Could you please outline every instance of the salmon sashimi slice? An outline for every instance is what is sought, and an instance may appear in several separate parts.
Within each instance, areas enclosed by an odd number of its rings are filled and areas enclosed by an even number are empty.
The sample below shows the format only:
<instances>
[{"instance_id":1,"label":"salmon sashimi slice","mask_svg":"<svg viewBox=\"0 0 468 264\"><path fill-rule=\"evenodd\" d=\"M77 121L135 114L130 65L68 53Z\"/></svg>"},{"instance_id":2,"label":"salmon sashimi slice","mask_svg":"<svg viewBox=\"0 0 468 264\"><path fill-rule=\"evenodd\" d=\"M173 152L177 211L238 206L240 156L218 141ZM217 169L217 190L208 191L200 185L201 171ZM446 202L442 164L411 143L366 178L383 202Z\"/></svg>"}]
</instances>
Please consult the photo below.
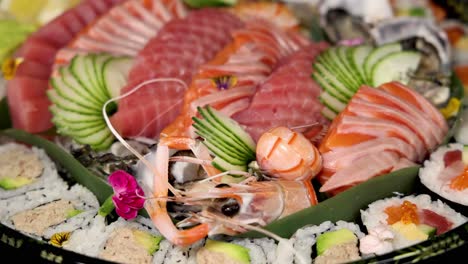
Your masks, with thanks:
<instances>
[{"instance_id":1,"label":"salmon sashimi slice","mask_svg":"<svg viewBox=\"0 0 468 264\"><path fill-rule=\"evenodd\" d=\"M8 99L8 105L14 127L32 133L41 132L51 128L53 125L51 121L52 116L49 110L50 103L44 89L44 83L48 82L55 56L58 50L68 44L75 36L80 31L93 20L105 12L113 6L121 2L121 0L112 0L100 1L97 5L95 0L87 0L63 13L31 35L16 52L15 56L24 58L21 66L19 66L17 74L9 83L7 87ZM36 80L32 83L31 79Z\"/></svg>"},{"instance_id":2,"label":"salmon sashimi slice","mask_svg":"<svg viewBox=\"0 0 468 264\"><path fill-rule=\"evenodd\" d=\"M439 127L443 129L445 134L448 130L448 125L445 119L438 109L421 95L412 89L398 82L391 82L379 86L379 89L386 91L408 102L417 107L421 110L427 113L437 125Z\"/></svg>"},{"instance_id":3,"label":"salmon sashimi slice","mask_svg":"<svg viewBox=\"0 0 468 264\"><path fill-rule=\"evenodd\" d=\"M196 107L208 104L228 115L232 115L247 108L256 88L267 79L277 65L284 57L294 53L299 45L281 45L281 43L287 43L291 41L289 35L268 22L261 20L253 19L243 29L237 30L233 33L233 42L227 46L211 61L203 65L198 69L198 73L192 81L189 89L185 94L184 102L181 114L168 126L161 132L161 136L167 137L174 136L180 136L191 137L191 131L192 117L196 115ZM220 80L224 78L225 84L216 84L216 80ZM234 85L230 84L230 80L236 80ZM248 56L249 60L240 60Z\"/></svg>"},{"instance_id":4,"label":"salmon sashimi slice","mask_svg":"<svg viewBox=\"0 0 468 264\"><path fill-rule=\"evenodd\" d=\"M392 95L388 93L381 93L376 91L378 90L373 88L363 86L365 87L361 87L360 91L356 98L366 99L370 102L373 102L379 104L386 105L404 112L410 115L415 118L419 125L423 123L428 127L431 127L432 120L430 116L412 104L401 98ZM433 126L431 132L438 141L442 141L445 135L446 131L443 131L443 128L437 126Z\"/></svg>"},{"instance_id":5,"label":"salmon sashimi slice","mask_svg":"<svg viewBox=\"0 0 468 264\"><path fill-rule=\"evenodd\" d=\"M310 66L316 55L328 46L324 43L320 43L307 46L286 57L280 62L280 66L274 70L272 74L258 88L256 93L253 97L249 108L233 116L234 119L244 126L255 141L265 132L272 128L279 126L293 127L306 126L317 123L328 124L320 113L321 105L317 98L321 91L321 89L310 76Z\"/></svg>"},{"instance_id":6,"label":"salmon sashimi slice","mask_svg":"<svg viewBox=\"0 0 468 264\"><path fill-rule=\"evenodd\" d=\"M328 131L324 138L322 140L319 146L319 150L321 153L325 153L337 147L341 147L350 146L375 138L375 136L364 133L357 132L345 133L338 133L338 128L341 123L341 120L346 116L356 116L355 114L350 112L345 108L333 121L331 125L329 126Z\"/></svg>"},{"instance_id":7,"label":"salmon sashimi slice","mask_svg":"<svg viewBox=\"0 0 468 264\"><path fill-rule=\"evenodd\" d=\"M437 140L435 136L431 133L432 125L425 123L418 123L416 119L404 112L399 110L378 104L373 103L357 98L353 98L352 103L347 106L349 111L361 116L374 118L388 120L396 122L409 128L421 138L425 144L426 148L430 150L434 149L437 144Z\"/></svg>"},{"instance_id":8,"label":"salmon sashimi slice","mask_svg":"<svg viewBox=\"0 0 468 264\"><path fill-rule=\"evenodd\" d=\"M395 165L399 163L399 156L395 152L389 151L383 151L370 155L364 156L354 161L352 165L340 170L331 176L327 182L320 187L320 192L326 192L345 186L349 186L354 184L363 182L371 178L390 172Z\"/></svg>"},{"instance_id":9,"label":"salmon sashimi slice","mask_svg":"<svg viewBox=\"0 0 468 264\"><path fill-rule=\"evenodd\" d=\"M147 85L143 88L120 100L119 109L111 118L111 122L118 132L125 137L143 136L148 137L158 137L161 130L177 117L181 110L185 91L200 65L210 60L226 45L232 40L231 34L234 30L243 27L243 23L235 16L230 13L217 9L206 8L189 13L185 18L172 20L163 27L155 38L151 39L145 47L139 54L130 72L128 85L121 90L121 95L129 92L141 83L145 81L157 78L170 78L179 82L166 81ZM133 121L131 126L127 120L139 120L139 124ZM187 48L181 50L181 46Z\"/></svg>"},{"instance_id":10,"label":"salmon sashimi slice","mask_svg":"<svg viewBox=\"0 0 468 264\"><path fill-rule=\"evenodd\" d=\"M365 135L375 137L396 137L410 144L417 151L418 161L422 161L427 154L427 150L424 146L423 142L411 129L396 122L374 118L355 116L350 116L346 115L341 119L341 123L337 130L336 135L353 134Z\"/></svg>"},{"instance_id":11,"label":"salmon sashimi slice","mask_svg":"<svg viewBox=\"0 0 468 264\"><path fill-rule=\"evenodd\" d=\"M400 157L404 157L410 160L415 160L417 157L417 153L413 147L401 139L389 137L382 137L367 141L348 147L336 148L326 153L322 154L323 162L323 167L331 170L338 171L350 166L354 166L353 163L358 159L367 156L376 155L374 154L386 151L391 151L397 153Z\"/></svg>"},{"instance_id":12,"label":"salmon sashimi slice","mask_svg":"<svg viewBox=\"0 0 468 264\"><path fill-rule=\"evenodd\" d=\"M415 165L420 162L436 147L443 141L447 128L446 122L436 108L422 96L401 84L395 82L386 84L376 89L364 86L360 88L343 111L334 119L327 134L321 143L319 149L323 158L323 170L317 177L322 186L321 190L334 195L370 178L392 171Z\"/></svg>"},{"instance_id":13,"label":"salmon sashimi slice","mask_svg":"<svg viewBox=\"0 0 468 264\"><path fill-rule=\"evenodd\" d=\"M299 28L300 22L297 18L293 13L285 4L279 3L258 2L256 3L245 3L237 5L232 8L232 12L233 12L241 18L247 21L253 18L261 18L265 20L270 21L278 27L284 30L290 30Z\"/></svg>"}]
</instances>

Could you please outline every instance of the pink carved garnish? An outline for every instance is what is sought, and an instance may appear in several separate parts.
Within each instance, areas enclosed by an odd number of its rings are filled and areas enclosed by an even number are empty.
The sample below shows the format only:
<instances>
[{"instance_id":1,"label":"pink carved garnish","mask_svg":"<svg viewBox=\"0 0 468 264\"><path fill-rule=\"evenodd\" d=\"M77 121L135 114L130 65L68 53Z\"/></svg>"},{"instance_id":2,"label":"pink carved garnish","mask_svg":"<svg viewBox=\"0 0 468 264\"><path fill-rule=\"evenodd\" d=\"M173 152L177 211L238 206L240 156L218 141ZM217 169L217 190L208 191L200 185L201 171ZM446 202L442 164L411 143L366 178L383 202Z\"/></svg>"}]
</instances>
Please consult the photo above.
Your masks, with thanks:
<instances>
[{"instance_id":1,"label":"pink carved garnish","mask_svg":"<svg viewBox=\"0 0 468 264\"><path fill-rule=\"evenodd\" d=\"M127 220L132 219L136 217L139 210L143 208L145 200L144 197L144 193L142 189L138 184L133 176L122 170L119 170L114 172L109 176L108 180L112 187L114 191L114 195L112 197L113 202L115 206L115 209L118 215Z\"/></svg>"}]
</instances>

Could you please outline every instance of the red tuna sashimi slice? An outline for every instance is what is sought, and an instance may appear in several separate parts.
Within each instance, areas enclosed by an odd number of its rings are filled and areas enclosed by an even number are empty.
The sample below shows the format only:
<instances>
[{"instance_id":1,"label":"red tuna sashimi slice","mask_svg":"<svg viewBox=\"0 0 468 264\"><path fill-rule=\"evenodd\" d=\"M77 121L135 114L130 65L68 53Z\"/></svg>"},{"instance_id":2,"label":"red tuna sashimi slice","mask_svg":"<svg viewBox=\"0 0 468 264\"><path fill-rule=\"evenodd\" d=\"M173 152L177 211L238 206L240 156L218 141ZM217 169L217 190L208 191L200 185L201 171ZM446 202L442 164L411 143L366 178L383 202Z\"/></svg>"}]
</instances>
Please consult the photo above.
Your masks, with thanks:
<instances>
[{"instance_id":1,"label":"red tuna sashimi slice","mask_svg":"<svg viewBox=\"0 0 468 264\"><path fill-rule=\"evenodd\" d=\"M15 73L15 77L31 77L46 80L49 78L51 71L50 67L41 63L31 60L24 60L18 67Z\"/></svg>"},{"instance_id":2,"label":"red tuna sashimi slice","mask_svg":"<svg viewBox=\"0 0 468 264\"><path fill-rule=\"evenodd\" d=\"M436 231L437 235L439 235L444 233L448 231L452 228L453 224L451 221L450 221L445 217L431 210L427 209L423 209L421 213L418 214L420 218L420 223L428 225L434 227L438 230Z\"/></svg>"},{"instance_id":3,"label":"red tuna sashimi slice","mask_svg":"<svg viewBox=\"0 0 468 264\"><path fill-rule=\"evenodd\" d=\"M8 82L8 99L13 105L16 100L21 101L26 101L29 99L34 99L38 97L43 97L46 95L46 91L48 86L48 81L42 79L38 79L29 77L23 77L17 77L12 80Z\"/></svg>"},{"instance_id":4,"label":"red tuna sashimi slice","mask_svg":"<svg viewBox=\"0 0 468 264\"><path fill-rule=\"evenodd\" d=\"M416 119L402 111L385 106L380 105L373 103L368 102L364 100L357 98L353 98L350 103L347 107L348 111L360 116L376 118L381 119L394 121L406 126L419 136L425 143L425 145L428 150L432 150L438 143L437 140L431 132L432 127L424 123L418 123Z\"/></svg>"},{"instance_id":5,"label":"red tuna sashimi slice","mask_svg":"<svg viewBox=\"0 0 468 264\"><path fill-rule=\"evenodd\" d=\"M425 123L424 127L431 127L431 132L437 140L438 142L442 142L442 141L445 136L445 131L431 120L431 118L427 111L421 110L411 103L404 100L389 93L383 92L380 90L364 86L361 87L356 95L357 98L365 99L365 100L379 104L384 105L398 109L407 113L414 117L419 124Z\"/></svg>"},{"instance_id":6,"label":"red tuna sashimi slice","mask_svg":"<svg viewBox=\"0 0 468 264\"><path fill-rule=\"evenodd\" d=\"M214 57L219 50L231 41L231 35L232 31L242 26L242 22L232 14L220 10L210 9L205 9L191 12L185 19L173 20L166 24L156 37L149 42L145 48L141 51L129 76L129 84L121 92L126 93L143 81L155 78L172 78L179 79L188 85L198 66ZM111 119L114 126L122 135L128 137L137 135L151 137L157 137L161 130L179 114L182 105L185 89L180 89L180 85L177 85L177 96L173 96L173 91L167 91L168 88L173 89L174 85L161 85L156 83L148 85L120 101L118 111ZM127 111L138 105L155 110L151 116L145 115L143 120L138 111ZM174 52L168 48L162 53L160 49L152 49L156 45L162 45L159 43L166 43L174 48ZM177 102L169 115L160 115L168 112L164 101ZM181 54L175 44L184 45L190 44L193 48L188 50ZM127 121L129 118L142 120L139 124L134 124L135 127L130 128ZM148 127L148 122L154 122L155 126ZM128 130L136 133L127 134ZM140 110L145 113L149 110ZM149 99L148 94L153 96Z\"/></svg>"},{"instance_id":7,"label":"red tuna sashimi slice","mask_svg":"<svg viewBox=\"0 0 468 264\"><path fill-rule=\"evenodd\" d=\"M8 99L10 110L11 117L13 124L14 128L20 128L31 133L35 133L42 132L50 128L51 128L50 122L52 116L48 109L50 105L50 101L45 97L37 97L33 99L24 100L22 103L15 103L12 101L18 101L18 99L9 97Z\"/></svg>"},{"instance_id":8,"label":"red tuna sashimi slice","mask_svg":"<svg viewBox=\"0 0 468 264\"><path fill-rule=\"evenodd\" d=\"M375 118L345 115L340 121L340 124L336 131L337 134L359 134L377 137L395 137L405 141L415 148L418 154L418 162L427 155L427 151L422 140L411 130L405 126L403 126L399 123L388 120L384 120Z\"/></svg>"},{"instance_id":9,"label":"red tuna sashimi slice","mask_svg":"<svg viewBox=\"0 0 468 264\"><path fill-rule=\"evenodd\" d=\"M401 139L388 137L382 137L367 141L348 147L336 148L326 153L322 154L324 168L337 171L354 166L354 162L362 157L374 155L381 152L390 151L397 153L399 157L403 157L412 160L416 160L417 154L413 147Z\"/></svg>"},{"instance_id":10,"label":"red tuna sashimi slice","mask_svg":"<svg viewBox=\"0 0 468 264\"><path fill-rule=\"evenodd\" d=\"M407 87L400 83L396 82L390 82L380 86L379 89L384 90L418 107L422 111L428 114L436 124L446 132L448 131L448 127L447 123L445 119L442 115L439 110L420 94L408 87Z\"/></svg>"},{"instance_id":11,"label":"red tuna sashimi slice","mask_svg":"<svg viewBox=\"0 0 468 264\"><path fill-rule=\"evenodd\" d=\"M155 36L162 26L167 21L173 18L181 17L185 15L185 9L181 5L179 0L129 0L110 9L107 13L96 20L76 37L67 47L67 52L59 52L55 59L54 70L60 65L68 63L70 57L80 54L78 53L74 54L70 51L105 52L117 55L135 56L144 47L148 40Z\"/></svg>"},{"instance_id":12,"label":"red tuna sashimi slice","mask_svg":"<svg viewBox=\"0 0 468 264\"><path fill-rule=\"evenodd\" d=\"M327 46L324 44L313 44L293 54L277 69L271 75L258 89L252 100L251 104L247 110L233 116L233 118L243 125L255 140L259 138L261 134L270 129L277 126L284 126L291 127L309 125L318 122L327 122L322 117L320 113L322 106L316 97L320 93L321 89L310 76L311 64L318 53Z\"/></svg>"},{"instance_id":13,"label":"red tuna sashimi slice","mask_svg":"<svg viewBox=\"0 0 468 264\"><path fill-rule=\"evenodd\" d=\"M20 52L20 56L26 61L30 60L46 65L50 68L50 65L52 65L56 51L57 51L55 47L51 46L46 40L42 40L35 38L30 38L25 45L21 48Z\"/></svg>"},{"instance_id":14,"label":"red tuna sashimi slice","mask_svg":"<svg viewBox=\"0 0 468 264\"><path fill-rule=\"evenodd\" d=\"M268 22L256 20L250 22L242 29L237 30L232 34L234 40L216 55L214 59L200 67L197 74L192 81L189 90L185 93L182 113L167 127L160 134L166 137L191 136L192 117L196 114L198 106L210 105L227 115L231 116L244 110L249 106L250 100L254 94L257 87L268 77L284 54L291 54L297 51L286 45L279 45L275 42L289 42L289 36ZM238 81L234 84L230 82L225 84L222 88L212 82L218 78L232 75ZM269 47L279 47L276 50Z\"/></svg>"},{"instance_id":15,"label":"red tuna sashimi slice","mask_svg":"<svg viewBox=\"0 0 468 264\"><path fill-rule=\"evenodd\" d=\"M399 156L395 152L385 151L380 152L372 155L364 156L353 162L353 165L339 171L332 175L324 185L320 188L320 192L327 192L341 187L353 185L354 184L363 182L373 177L381 175L391 171L394 166L399 163Z\"/></svg>"},{"instance_id":16,"label":"red tuna sashimi slice","mask_svg":"<svg viewBox=\"0 0 468 264\"><path fill-rule=\"evenodd\" d=\"M80 31L90 21L121 0L107 1L101 1L107 5L106 10L101 8L102 12L98 12L89 5L95 0L88 0L65 12L43 27L27 39L15 56L23 57L23 62L24 66L19 65L18 74L9 83L7 87L8 91L8 104L14 128L22 129L32 133L44 131L52 127L51 118L51 114L48 109L50 103L45 93L41 88L48 87L41 84L48 81L48 76L44 73L50 73L54 57L58 49L70 42L76 32ZM25 77L29 77L40 78L34 83L25 80ZM42 65L40 70L33 67L35 65L39 66ZM80 14L85 11L87 14Z\"/></svg>"}]
</instances>

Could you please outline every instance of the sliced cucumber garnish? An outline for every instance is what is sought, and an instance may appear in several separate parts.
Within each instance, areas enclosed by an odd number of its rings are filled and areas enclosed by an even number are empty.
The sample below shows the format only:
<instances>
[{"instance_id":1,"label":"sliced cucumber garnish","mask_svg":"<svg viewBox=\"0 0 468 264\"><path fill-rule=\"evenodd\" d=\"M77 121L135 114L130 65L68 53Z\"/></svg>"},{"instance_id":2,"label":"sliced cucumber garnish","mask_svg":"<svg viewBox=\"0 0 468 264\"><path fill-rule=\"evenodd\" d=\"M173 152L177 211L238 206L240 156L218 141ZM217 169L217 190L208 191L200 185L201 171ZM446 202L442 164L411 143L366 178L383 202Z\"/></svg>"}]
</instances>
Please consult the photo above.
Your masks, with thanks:
<instances>
[{"instance_id":1,"label":"sliced cucumber garnish","mask_svg":"<svg viewBox=\"0 0 468 264\"><path fill-rule=\"evenodd\" d=\"M70 65L63 67L58 71L58 76L51 78L51 86L54 88L46 92L52 103L50 110L53 115L52 121L57 128L58 133L72 137L76 142L89 145L95 150L107 149L114 140L114 136L108 128L102 115L102 108L104 103L120 93L120 89L125 85L127 74L132 64L132 60L126 57L115 57L105 54L79 55L73 58ZM109 108L115 109L115 104ZM108 90L110 86L112 90Z\"/></svg>"},{"instance_id":2,"label":"sliced cucumber garnish","mask_svg":"<svg viewBox=\"0 0 468 264\"><path fill-rule=\"evenodd\" d=\"M417 69L421 59L421 54L417 52L409 51L401 51L397 52L391 53L384 57L378 62L374 66L371 71L372 81L372 85L376 87L384 83L389 82L394 80L399 81L404 84L407 84L409 81L408 73L413 72Z\"/></svg>"},{"instance_id":3,"label":"sliced cucumber garnish","mask_svg":"<svg viewBox=\"0 0 468 264\"><path fill-rule=\"evenodd\" d=\"M371 71L375 64L379 62L382 58L389 54L395 52L403 50L401 44L397 43L389 43L391 44L386 44L377 48L376 48L369 54L365 60L364 65L364 71L367 77L368 82L369 81L373 78L372 77Z\"/></svg>"},{"instance_id":4,"label":"sliced cucumber garnish","mask_svg":"<svg viewBox=\"0 0 468 264\"><path fill-rule=\"evenodd\" d=\"M217 111L209 106L204 108L198 107L198 111L203 118L192 117L194 122L193 126L196 130L197 134L204 138L204 144L215 157L212 163L216 168L222 171L229 171L234 170L243 171L247 171L247 166L251 161L255 160L255 143L251 137L237 122Z\"/></svg>"}]
</instances>

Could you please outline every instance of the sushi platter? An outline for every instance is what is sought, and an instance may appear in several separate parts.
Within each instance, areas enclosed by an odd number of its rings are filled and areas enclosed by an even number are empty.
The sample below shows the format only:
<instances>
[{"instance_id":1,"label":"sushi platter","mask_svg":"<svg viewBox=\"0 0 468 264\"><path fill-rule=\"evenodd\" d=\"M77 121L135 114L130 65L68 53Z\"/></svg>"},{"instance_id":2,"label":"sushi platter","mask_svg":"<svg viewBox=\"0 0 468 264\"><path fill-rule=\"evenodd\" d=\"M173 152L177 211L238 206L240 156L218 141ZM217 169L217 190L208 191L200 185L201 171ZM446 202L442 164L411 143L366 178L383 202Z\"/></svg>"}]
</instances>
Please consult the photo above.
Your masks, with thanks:
<instances>
[{"instance_id":1,"label":"sushi platter","mask_svg":"<svg viewBox=\"0 0 468 264\"><path fill-rule=\"evenodd\" d=\"M0 254L21 263L94 263L279 264L344 263L462 263L468 246L468 97L468 1L413 0L81 0L0 0Z\"/></svg>"}]
</instances>

